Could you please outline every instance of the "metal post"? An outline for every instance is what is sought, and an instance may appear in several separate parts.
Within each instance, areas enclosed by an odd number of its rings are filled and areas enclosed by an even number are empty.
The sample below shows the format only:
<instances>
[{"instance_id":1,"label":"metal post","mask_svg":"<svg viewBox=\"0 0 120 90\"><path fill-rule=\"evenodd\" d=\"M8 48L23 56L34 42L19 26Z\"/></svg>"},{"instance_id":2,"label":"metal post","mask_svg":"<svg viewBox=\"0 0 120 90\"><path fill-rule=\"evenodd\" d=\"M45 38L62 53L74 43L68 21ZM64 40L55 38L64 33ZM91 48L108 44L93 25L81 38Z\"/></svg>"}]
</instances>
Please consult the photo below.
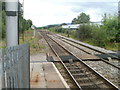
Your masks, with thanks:
<instances>
[{"instance_id":1,"label":"metal post","mask_svg":"<svg viewBox=\"0 0 120 90\"><path fill-rule=\"evenodd\" d=\"M36 35L36 29L34 27L34 39Z\"/></svg>"},{"instance_id":2,"label":"metal post","mask_svg":"<svg viewBox=\"0 0 120 90\"><path fill-rule=\"evenodd\" d=\"M20 5L19 0L18 1L18 45L19 43L19 34L20 30L19 27L20 29L19 23L20 14L19 16L20 13L20 7L21 9Z\"/></svg>"},{"instance_id":3,"label":"metal post","mask_svg":"<svg viewBox=\"0 0 120 90\"><path fill-rule=\"evenodd\" d=\"M35 39L36 33L36 29L34 25L33 25L30 27L34 30L33 35Z\"/></svg>"},{"instance_id":4,"label":"metal post","mask_svg":"<svg viewBox=\"0 0 120 90\"><path fill-rule=\"evenodd\" d=\"M15 2L10 2L10 0L6 0L6 36L7 42L6 43L7 47L12 46L18 45L18 0L12 0Z\"/></svg>"}]
</instances>

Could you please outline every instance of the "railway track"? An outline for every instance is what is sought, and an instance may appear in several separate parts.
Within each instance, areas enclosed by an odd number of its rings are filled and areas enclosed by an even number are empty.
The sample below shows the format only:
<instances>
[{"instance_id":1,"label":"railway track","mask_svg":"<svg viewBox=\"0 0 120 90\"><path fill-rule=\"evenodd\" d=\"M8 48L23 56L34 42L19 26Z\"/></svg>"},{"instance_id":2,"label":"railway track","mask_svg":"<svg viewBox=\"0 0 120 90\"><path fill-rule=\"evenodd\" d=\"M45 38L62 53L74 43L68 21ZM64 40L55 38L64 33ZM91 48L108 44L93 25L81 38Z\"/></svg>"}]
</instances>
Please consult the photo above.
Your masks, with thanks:
<instances>
[{"instance_id":1,"label":"railway track","mask_svg":"<svg viewBox=\"0 0 120 90\"><path fill-rule=\"evenodd\" d=\"M67 42L65 40L72 42L78 45L83 46L81 49L80 47L80 49L89 54L95 55L96 54L105 54L109 57L117 59L120 59L119 56L120 55L114 54L113 54L105 52L102 51L94 48L86 45L82 43L75 41L71 39L69 39L59 35L54 35L60 38L65 42ZM66 43L68 43L72 45L74 45L68 42ZM82 48L83 48L83 49L82 50ZM88 53L88 51L89 51L89 52Z\"/></svg>"},{"instance_id":2,"label":"railway track","mask_svg":"<svg viewBox=\"0 0 120 90\"><path fill-rule=\"evenodd\" d=\"M101 74L106 78L116 85L116 86L120 88L120 67L117 66L110 63L103 59L96 60L92 59L94 60L83 60L85 64L86 63L87 64L92 68ZM80 55L81 57L81 53L79 53L77 49L75 49L73 45L65 45L62 41L61 42L59 38L58 41L56 36L55 40L59 42L67 48L72 52L79 57ZM52 38L50 34L49 36ZM77 50L77 54L75 53ZM84 56L87 57L87 55Z\"/></svg>"},{"instance_id":3,"label":"railway track","mask_svg":"<svg viewBox=\"0 0 120 90\"><path fill-rule=\"evenodd\" d=\"M104 58L101 57L99 57L101 61L102 61L113 66L113 67L120 69L120 64L119 63L120 63L120 61L119 58L113 55L111 56L110 54L107 53L104 53L105 52L100 51L93 48L87 46L71 40L69 39L64 38L57 35L57 37L53 35L55 37L58 38L59 37L60 40L62 40L64 42L86 53L95 56L96 54L100 56L101 54L106 54L107 56L105 60ZM115 59L111 59L110 57L116 58ZM109 60L109 58L112 60ZM109 57L110 56L110 57ZM108 57L108 58L107 57Z\"/></svg>"},{"instance_id":4,"label":"railway track","mask_svg":"<svg viewBox=\"0 0 120 90\"><path fill-rule=\"evenodd\" d=\"M112 83L97 72L91 68L91 67L86 64L80 59L77 57L72 53L57 42L51 38L46 35L45 33L41 32L46 41L50 47L56 55L60 60L59 64L60 63L61 63L69 74L73 81L74 81L74 85L75 83L77 87L78 88L82 90L90 88L93 89L99 89L97 90L101 89L108 88L112 90L118 90L118 87L116 86ZM79 61L75 62L71 59L68 59L67 62L64 62L61 57L62 55L67 56L71 55L72 56L76 57L78 60Z\"/></svg>"}]
</instances>

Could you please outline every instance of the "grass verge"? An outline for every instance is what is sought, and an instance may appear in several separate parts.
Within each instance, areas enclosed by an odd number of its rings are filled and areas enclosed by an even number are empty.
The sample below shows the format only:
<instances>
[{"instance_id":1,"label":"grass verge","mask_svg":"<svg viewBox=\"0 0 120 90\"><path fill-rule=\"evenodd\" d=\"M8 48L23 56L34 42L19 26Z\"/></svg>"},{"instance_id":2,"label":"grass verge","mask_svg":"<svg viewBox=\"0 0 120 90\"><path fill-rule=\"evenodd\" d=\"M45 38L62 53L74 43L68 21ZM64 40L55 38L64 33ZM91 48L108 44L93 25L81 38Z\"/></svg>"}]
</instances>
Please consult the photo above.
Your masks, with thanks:
<instances>
[{"instance_id":1,"label":"grass verge","mask_svg":"<svg viewBox=\"0 0 120 90\"><path fill-rule=\"evenodd\" d=\"M26 42L30 43L30 54L32 55L33 54L37 54L41 52L42 51L40 50L45 48L45 46L41 45L40 46L39 39L40 41L38 31L36 31L36 36L34 37L33 35L34 31L32 30L27 30L29 31L25 31L24 36L24 41L23 43L22 36L23 35L20 35L20 39L19 40L20 44L26 43Z\"/></svg>"}]
</instances>

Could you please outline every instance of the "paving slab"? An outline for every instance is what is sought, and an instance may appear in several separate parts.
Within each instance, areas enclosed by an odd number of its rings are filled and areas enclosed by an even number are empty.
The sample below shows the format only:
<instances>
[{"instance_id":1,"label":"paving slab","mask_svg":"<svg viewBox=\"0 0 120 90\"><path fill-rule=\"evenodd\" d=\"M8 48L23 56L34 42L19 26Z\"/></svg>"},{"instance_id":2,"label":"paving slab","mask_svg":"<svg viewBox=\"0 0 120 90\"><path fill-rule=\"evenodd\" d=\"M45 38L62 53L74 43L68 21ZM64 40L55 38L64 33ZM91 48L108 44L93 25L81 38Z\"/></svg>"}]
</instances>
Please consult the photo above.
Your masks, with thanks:
<instances>
[{"instance_id":1,"label":"paving slab","mask_svg":"<svg viewBox=\"0 0 120 90\"><path fill-rule=\"evenodd\" d=\"M38 63L39 62L35 63L31 63L30 66L30 84L31 88L69 88L69 87L63 78L60 74L58 70L57 72L57 69L53 63L51 62L42 62Z\"/></svg>"},{"instance_id":2,"label":"paving slab","mask_svg":"<svg viewBox=\"0 0 120 90\"><path fill-rule=\"evenodd\" d=\"M47 61L47 57L45 53L38 53L40 54L32 55L30 57L30 61L33 62L43 62Z\"/></svg>"},{"instance_id":3,"label":"paving slab","mask_svg":"<svg viewBox=\"0 0 120 90\"><path fill-rule=\"evenodd\" d=\"M55 68L54 68L52 63L50 62L46 63L43 63L44 73L45 71L45 76L46 80L47 88L65 88L64 84L63 83L55 70Z\"/></svg>"},{"instance_id":4,"label":"paving slab","mask_svg":"<svg viewBox=\"0 0 120 90\"><path fill-rule=\"evenodd\" d=\"M42 69L43 65L42 63L34 63L32 64L31 65L31 69L33 69L29 71L31 71L30 75L31 73L30 78L30 84L31 88L46 88L46 84L44 74L43 67Z\"/></svg>"}]
</instances>

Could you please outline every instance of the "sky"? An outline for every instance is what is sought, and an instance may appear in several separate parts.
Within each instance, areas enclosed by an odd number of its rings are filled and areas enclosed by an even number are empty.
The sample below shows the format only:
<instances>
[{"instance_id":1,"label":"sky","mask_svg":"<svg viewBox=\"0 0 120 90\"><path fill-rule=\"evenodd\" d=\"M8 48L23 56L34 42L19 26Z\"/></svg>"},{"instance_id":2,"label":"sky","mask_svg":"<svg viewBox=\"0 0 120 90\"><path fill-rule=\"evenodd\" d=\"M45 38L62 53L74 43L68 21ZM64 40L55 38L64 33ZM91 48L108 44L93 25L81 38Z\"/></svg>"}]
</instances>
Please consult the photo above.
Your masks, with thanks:
<instances>
[{"instance_id":1,"label":"sky","mask_svg":"<svg viewBox=\"0 0 120 90\"><path fill-rule=\"evenodd\" d=\"M117 14L118 8L118 1L120 0L24 0L24 18L26 19L30 19L32 20L34 25L38 27L47 25L52 24L70 23L72 23L70 22L75 18L82 12L86 13L86 14L90 15L90 21L94 22L101 21L102 17L103 14L106 13L113 14ZM20 0L20 2L23 2L23 0Z\"/></svg>"}]
</instances>

